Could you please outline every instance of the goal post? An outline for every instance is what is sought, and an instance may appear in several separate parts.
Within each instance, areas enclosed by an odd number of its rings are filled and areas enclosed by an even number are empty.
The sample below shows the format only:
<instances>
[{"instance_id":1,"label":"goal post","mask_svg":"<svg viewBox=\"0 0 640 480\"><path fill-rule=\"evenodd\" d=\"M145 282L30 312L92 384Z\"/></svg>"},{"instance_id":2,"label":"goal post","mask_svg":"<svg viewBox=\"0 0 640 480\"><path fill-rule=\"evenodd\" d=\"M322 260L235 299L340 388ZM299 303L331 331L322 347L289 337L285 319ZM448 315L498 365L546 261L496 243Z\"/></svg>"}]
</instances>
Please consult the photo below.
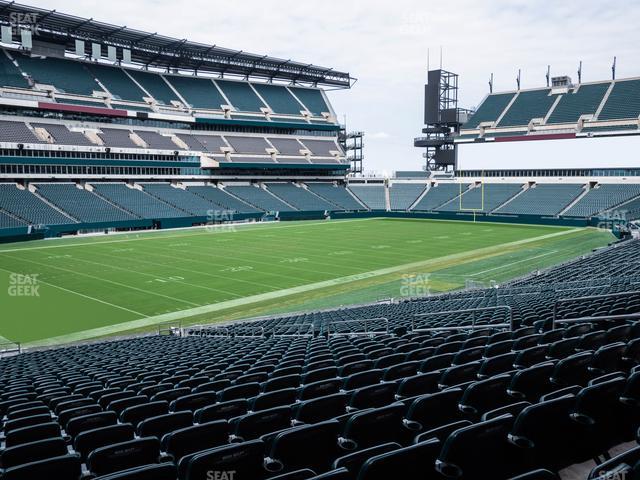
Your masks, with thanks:
<instances>
[{"instance_id":1,"label":"goal post","mask_svg":"<svg viewBox=\"0 0 640 480\"><path fill-rule=\"evenodd\" d=\"M463 190L463 182L459 182L459 212L473 213L473 221L476 222L476 214L479 212L484 212L485 200L485 184L484 179L482 176L480 182L480 187L474 187L480 189L480 204L479 208L469 207L464 207L463 197L465 192Z\"/></svg>"}]
</instances>

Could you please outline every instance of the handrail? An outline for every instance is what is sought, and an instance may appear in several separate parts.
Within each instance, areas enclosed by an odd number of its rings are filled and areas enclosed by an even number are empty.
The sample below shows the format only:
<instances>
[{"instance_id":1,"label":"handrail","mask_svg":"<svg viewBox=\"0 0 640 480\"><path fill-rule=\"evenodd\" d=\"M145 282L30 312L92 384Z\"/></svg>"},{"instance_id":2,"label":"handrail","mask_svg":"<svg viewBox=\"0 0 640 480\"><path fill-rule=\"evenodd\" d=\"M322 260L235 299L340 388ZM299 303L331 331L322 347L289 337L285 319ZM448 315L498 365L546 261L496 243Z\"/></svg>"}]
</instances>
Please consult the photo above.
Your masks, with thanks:
<instances>
[{"instance_id":1,"label":"handrail","mask_svg":"<svg viewBox=\"0 0 640 480\"><path fill-rule=\"evenodd\" d=\"M17 355L22 353L21 342L5 342L0 344L0 357L5 356L13 355ZM3 348L6 346L12 346L13 348L7 347L9 348Z\"/></svg>"},{"instance_id":2,"label":"handrail","mask_svg":"<svg viewBox=\"0 0 640 480\"><path fill-rule=\"evenodd\" d=\"M211 333L217 332L221 332L222 336L230 337L231 336L229 328L224 326L200 326L199 331L200 333L205 332L206 334Z\"/></svg>"},{"instance_id":3,"label":"handrail","mask_svg":"<svg viewBox=\"0 0 640 480\"><path fill-rule=\"evenodd\" d=\"M507 328L511 329L511 323L499 323L497 324L490 324L470 325L443 327L432 327L420 328L412 331L419 332L426 332L449 331L468 330L472 330L488 328Z\"/></svg>"},{"instance_id":4,"label":"handrail","mask_svg":"<svg viewBox=\"0 0 640 480\"><path fill-rule=\"evenodd\" d=\"M482 324L477 327L498 327L505 326L513 330L513 310L511 306L505 305L498 305L496 306L454 310L431 312L420 314L414 314L411 325L413 331L439 331L436 329L443 329L448 330L466 328L476 328L476 312L495 310L507 310L509 322L501 324ZM453 313L472 313L472 326L442 327L434 327L416 328L415 321L417 317L424 317L451 314Z\"/></svg>"},{"instance_id":5,"label":"handrail","mask_svg":"<svg viewBox=\"0 0 640 480\"><path fill-rule=\"evenodd\" d=\"M262 326L249 326L250 329L255 332L256 331L260 333L258 334L251 334L247 335L239 334L234 334L232 330L231 335L232 336L240 338L249 338L264 337L265 335L265 328ZM242 326L244 327L242 328L248 328L246 327Z\"/></svg>"},{"instance_id":6,"label":"handrail","mask_svg":"<svg viewBox=\"0 0 640 480\"><path fill-rule=\"evenodd\" d=\"M627 296L630 294L636 294L639 292L631 290L633 291L617 292L617 293L593 295L580 297L567 297L558 299L554 302L553 311L553 315L552 319L554 323L557 318L558 305L565 302L574 301L578 302L579 301L616 297Z\"/></svg>"},{"instance_id":7,"label":"handrail","mask_svg":"<svg viewBox=\"0 0 640 480\"><path fill-rule=\"evenodd\" d=\"M176 321L178 322L168 321L170 322L165 322L157 324L158 335L170 334L170 335L174 333L176 327L182 335L182 321Z\"/></svg>"},{"instance_id":8,"label":"handrail","mask_svg":"<svg viewBox=\"0 0 640 480\"><path fill-rule=\"evenodd\" d=\"M275 326L271 331L274 337L279 337L300 336L306 336L313 335L313 331L314 325L313 323L302 323L298 324L294 324ZM293 327L296 327L297 329L296 333L292 334L288 333L279 334L275 332L279 329L289 329ZM304 327L307 327L307 332L301 333L301 329ZM308 333L310 327L312 333Z\"/></svg>"},{"instance_id":9,"label":"handrail","mask_svg":"<svg viewBox=\"0 0 640 480\"><path fill-rule=\"evenodd\" d=\"M374 318L358 319L333 322L328 323L327 328L327 334L332 336L331 329L331 325L342 325L356 323L364 323L365 332L346 332L342 333L337 331L337 328L332 335L368 335L374 333L389 333L389 320L385 317L376 317ZM385 329L383 332L377 331L369 331L368 328L369 322L376 321L380 321L380 320L384 321L385 325Z\"/></svg>"},{"instance_id":10,"label":"handrail","mask_svg":"<svg viewBox=\"0 0 640 480\"><path fill-rule=\"evenodd\" d=\"M593 322L609 320L627 320L640 319L640 313L633 313L629 314L604 315L598 316L577 317L566 319L553 319L552 325L552 329L555 329L556 322L561 323L572 323L589 322Z\"/></svg>"}]
</instances>

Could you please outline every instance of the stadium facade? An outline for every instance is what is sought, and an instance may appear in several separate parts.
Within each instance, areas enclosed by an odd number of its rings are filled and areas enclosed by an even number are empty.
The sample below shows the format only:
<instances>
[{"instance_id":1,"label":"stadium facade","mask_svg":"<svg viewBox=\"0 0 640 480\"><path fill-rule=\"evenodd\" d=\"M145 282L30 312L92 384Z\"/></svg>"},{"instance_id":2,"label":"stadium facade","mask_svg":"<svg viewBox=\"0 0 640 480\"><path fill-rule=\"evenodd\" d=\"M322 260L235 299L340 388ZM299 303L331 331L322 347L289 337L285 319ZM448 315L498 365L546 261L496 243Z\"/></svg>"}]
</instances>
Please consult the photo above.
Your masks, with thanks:
<instances>
[{"instance_id":1,"label":"stadium facade","mask_svg":"<svg viewBox=\"0 0 640 480\"><path fill-rule=\"evenodd\" d=\"M3 1L1 14L4 22L0 60L1 108L0 208L2 233L8 235L47 236L100 229L159 228L196 225L219 219L261 218L269 211L282 218L291 212L314 211L303 216L320 217L318 212L361 205L350 194L337 187L326 191L325 186L343 182L349 165L337 140L340 125L322 86L349 88L351 80L347 72L188 42ZM316 192L312 186L300 183L302 179L317 183L340 206Z\"/></svg>"}]
</instances>

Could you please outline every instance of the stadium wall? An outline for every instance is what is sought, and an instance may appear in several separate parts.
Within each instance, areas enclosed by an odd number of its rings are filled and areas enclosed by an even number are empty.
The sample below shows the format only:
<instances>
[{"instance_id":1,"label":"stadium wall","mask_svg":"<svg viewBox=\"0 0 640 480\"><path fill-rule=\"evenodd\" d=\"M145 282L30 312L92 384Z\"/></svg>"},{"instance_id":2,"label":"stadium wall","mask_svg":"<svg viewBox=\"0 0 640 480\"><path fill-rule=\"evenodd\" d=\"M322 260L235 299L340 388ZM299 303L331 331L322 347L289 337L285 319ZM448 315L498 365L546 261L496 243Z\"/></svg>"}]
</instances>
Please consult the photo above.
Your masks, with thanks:
<instances>
[{"instance_id":1,"label":"stadium wall","mask_svg":"<svg viewBox=\"0 0 640 480\"><path fill-rule=\"evenodd\" d=\"M503 223L544 225L578 227L599 226L600 223L598 219L557 218L553 217L533 215L488 215L481 213L474 215L470 213L441 212L437 213L392 211L388 212L382 211L373 211L369 212L336 212L332 213L331 218L335 219L358 218L369 218L376 217L426 219L488 222Z\"/></svg>"}]
</instances>

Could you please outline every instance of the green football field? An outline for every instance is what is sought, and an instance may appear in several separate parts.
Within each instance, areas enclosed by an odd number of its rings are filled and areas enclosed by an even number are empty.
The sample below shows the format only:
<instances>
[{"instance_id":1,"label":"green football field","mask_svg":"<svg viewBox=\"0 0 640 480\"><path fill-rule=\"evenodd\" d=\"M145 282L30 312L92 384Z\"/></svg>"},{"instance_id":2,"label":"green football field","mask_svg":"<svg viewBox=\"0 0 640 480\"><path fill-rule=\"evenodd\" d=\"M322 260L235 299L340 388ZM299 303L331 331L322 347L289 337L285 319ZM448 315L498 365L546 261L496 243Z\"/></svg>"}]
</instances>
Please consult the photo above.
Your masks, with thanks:
<instances>
[{"instance_id":1,"label":"green football field","mask_svg":"<svg viewBox=\"0 0 640 480\"><path fill-rule=\"evenodd\" d=\"M31 345L45 345L155 329L159 323L180 322L184 325L224 321L238 318L375 301L383 298L422 295L470 286L486 286L573 258L613 240L611 233L594 229L403 219L358 219L325 221L272 223L48 240L0 246L0 339Z\"/></svg>"}]
</instances>

